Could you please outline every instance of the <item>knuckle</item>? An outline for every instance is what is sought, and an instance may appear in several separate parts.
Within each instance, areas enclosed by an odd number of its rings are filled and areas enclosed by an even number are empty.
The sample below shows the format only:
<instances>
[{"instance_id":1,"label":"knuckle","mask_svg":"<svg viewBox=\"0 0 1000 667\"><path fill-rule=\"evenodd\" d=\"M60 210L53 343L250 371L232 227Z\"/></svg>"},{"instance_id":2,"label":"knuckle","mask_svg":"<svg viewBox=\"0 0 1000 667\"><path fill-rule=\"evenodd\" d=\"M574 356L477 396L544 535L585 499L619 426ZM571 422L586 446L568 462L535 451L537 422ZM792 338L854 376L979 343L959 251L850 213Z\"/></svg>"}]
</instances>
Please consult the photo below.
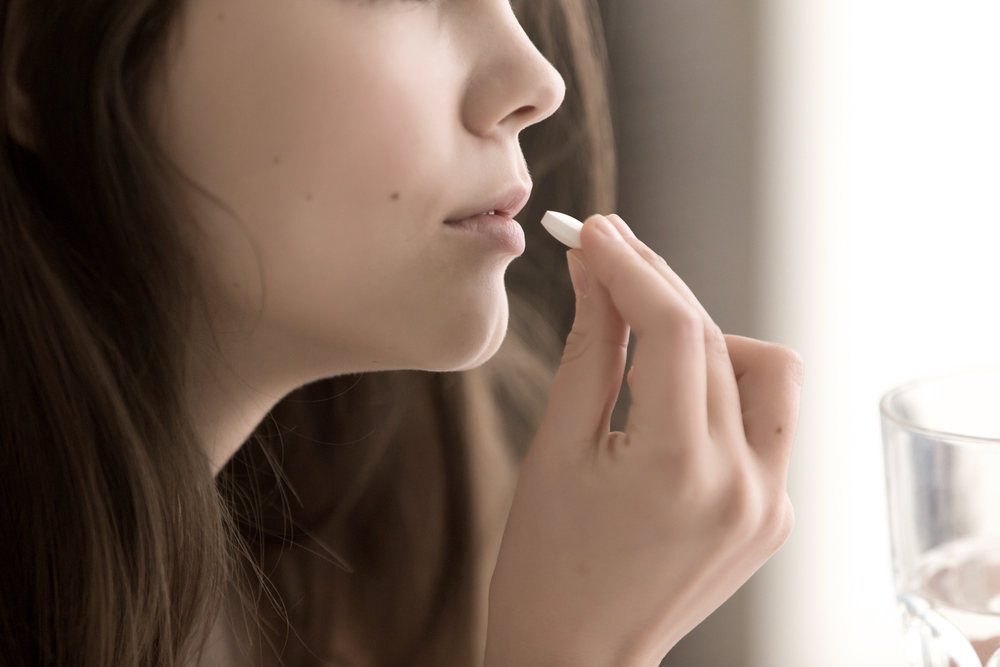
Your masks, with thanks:
<instances>
[{"instance_id":1,"label":"knuckle","mask_svg":"<svg viewBox=\"0 0 1000 667\"><path fill-rule=\"evenodd\" d=\"M670 304L662 307L657 317L661 330L672 339L685 346L696 344L704 341L705 329L703 320L689 307Z\"/></svg>"},{"instance_id":2,"label":"knuckle","mask_svg":"<svg viewBox=\"0 0 1000 667\"><path fill-rule=\"evenodd\" d=\"M571 363L584 356L592 338L592 337L575 327L567 337L565 346L561 361L562 366Z\"/></svg>"},{"instance_id":3,"label":"knuckle","mask_svg":"<svg viewBox=\"0 0 1000 667\"><path fill-rule=\"evenodd\" d=\"M749 472L743 466L738 466L733 471L721 497L720 514L720 523L738 542L749 542L758 532L762 521L763 509L761 501Z\"/></svg>"},{"instance_id":4,"label":"knuckle","mask_svg":"<svg viewBox=\"0 0 1000 667\"><path fill-rule=\"evenodd\" d=\"M792 349L778 345L773 345L771 351L772 363L782 378L797 387L801 389L804 379L804 363L801 356Z\"/></svg>"},{"instance_id":5,"label":"knuckle","mask_svg":"<svg viewBox=\"0 0 1000 667\"><path fill-rule=\"evenodd\" d=\"M794 508L786 492L782 491L768 512L767 520L764 527L763 536L772 552L777 550L788 538L793 530L795 519Z\"/></svg>"},{"instance_id":6,"label":"knuckle","mask_svg":"<svg viewBox=\"0 0 1000 667\"><path fill-rule=\"evenodd\" d=\"M785 374L797 387L801 388L804 380L804 363L802 357L794 351L786 348Z\"/></svg>"},{"instance_id":7,"label":"knuckle","mask_svg":"<svg viewBox=\"0 0 1000 667\"><path fill-rule=\"evenodd\" d=\"M704 324L704 334L707 353L722 356L728 359L728 346L723 331L713 320Z\"/></svg>"},{"instance_id":8,"label":"knuckle","mask_svg":"<svg viewBox=\"0 0 1000 667\"><path fill-rule=\"evenodd\" d=\"M647 259L657 268L670 270L670 267L664 258L643 244L643 246L646 250L647 254L646 255Z\"/></svg>"},{"instance_id":9,"label":"knuckle","mask_svg":"<svg viewBox=\"0 0 1000 667\"><path fill-rule=\"evenodd\" d=\"M782 499L780 504L781 510L781 519L779 523L778 530L775 535L779 542L779 546L786 541L791 534L795 523L795 511L790 499L786 493L782 493Z\"/></svg>"},{"instance_id":10,"label":"knuckle","mask_svg":"<svg viewBox=\"0 0 1000 667\"><path fill-rule=\"evenodd\" d=\"M743 465L733 464L727 470L716 461L694 462L684 479L677 479L675 495L690 515L698 517L699 524L721 543L745 545L754 541L760 530L765 509L755 481Z\"/></svg>"},{"instance_id":11,"label":"knuckle","mask_svg":"<svg viewBox=\"0 0 1000 667\"><path fill-rule=\"evenodd\" d=\"M640 238L633 237L628 239L628 242L633 248L643 259L652 264L666 266L665 260L644 242Z\"/></svg>"}]
</instances>

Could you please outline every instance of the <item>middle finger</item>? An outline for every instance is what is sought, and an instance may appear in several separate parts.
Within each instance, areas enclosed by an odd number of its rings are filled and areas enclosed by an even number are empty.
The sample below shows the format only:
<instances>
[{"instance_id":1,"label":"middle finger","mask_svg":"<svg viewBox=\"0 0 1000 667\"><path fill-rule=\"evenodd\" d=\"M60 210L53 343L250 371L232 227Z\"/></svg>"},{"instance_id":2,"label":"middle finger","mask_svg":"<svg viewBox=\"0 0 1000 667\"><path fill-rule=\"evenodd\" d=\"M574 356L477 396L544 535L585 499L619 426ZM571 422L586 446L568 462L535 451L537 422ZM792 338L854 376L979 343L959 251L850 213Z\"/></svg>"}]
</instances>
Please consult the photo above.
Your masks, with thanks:
<instances>
[{"instance_id":1,"label":"middle finger","mask_svg":"<svg viewBox=\"0 0 1000 667\"><path fill-rule=\"evenodd\" d=\"M606 216L621 233L629 245L674 287L680 296L701 315L704 323L707 384L708 419L710 427L720 428L735 436L744 436L741 405L737 383L723 333L690 289L661 257L638 239L625 222L616 213Z\"/></svg>"}]
</instances>

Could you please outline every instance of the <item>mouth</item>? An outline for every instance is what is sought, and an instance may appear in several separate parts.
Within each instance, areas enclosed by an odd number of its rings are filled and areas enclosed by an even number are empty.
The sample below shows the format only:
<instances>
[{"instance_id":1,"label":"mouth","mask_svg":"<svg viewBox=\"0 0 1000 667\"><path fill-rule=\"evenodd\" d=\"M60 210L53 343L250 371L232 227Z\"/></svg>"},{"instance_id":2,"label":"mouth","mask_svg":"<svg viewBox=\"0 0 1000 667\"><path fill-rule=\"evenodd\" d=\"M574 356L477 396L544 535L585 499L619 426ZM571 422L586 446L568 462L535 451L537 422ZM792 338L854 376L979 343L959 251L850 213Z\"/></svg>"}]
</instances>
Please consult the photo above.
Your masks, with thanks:
<instances>
[{"instance_id":1,"label":"mouth","mask_svg":"<svg viewBox=\"0 0 1000 667\"><path fill-rule=\"evenodd\" d=\"M474 218L491 217L510 220L521 211L526 204L530 195L530 186L517 185L497 196L478 205L473 206L459 212L454 216L444 221L447 224L457 224Z\"/></svg>"},{"instance_id":2,"label":"mouth","mask_svg":"<svg viewBox=\"0 0 1000 667\"><path fill-rule=\"evenodd\" d=\"M471 207L444 221L446 226L455 230L488 241L508 254L519 255L523 253L525 246L525 240L522 228L513 218L526 205L531 188L519 185L506 191L498 196L479 205Z\"/></svg>"}]
</instances>

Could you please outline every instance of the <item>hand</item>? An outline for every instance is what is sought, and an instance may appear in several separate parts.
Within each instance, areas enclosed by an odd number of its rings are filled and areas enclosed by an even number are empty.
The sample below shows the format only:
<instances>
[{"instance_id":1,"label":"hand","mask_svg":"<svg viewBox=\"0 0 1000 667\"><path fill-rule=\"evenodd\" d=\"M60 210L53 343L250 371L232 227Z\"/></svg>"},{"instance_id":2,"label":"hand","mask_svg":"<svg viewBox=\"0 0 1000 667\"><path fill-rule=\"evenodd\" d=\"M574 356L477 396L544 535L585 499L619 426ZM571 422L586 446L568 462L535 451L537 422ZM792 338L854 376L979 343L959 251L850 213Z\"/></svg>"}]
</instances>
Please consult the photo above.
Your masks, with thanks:
<instances>
[{"instance_id":1,"label":"hand","mask_svg":"<svg viewBox=\"0 0 1000 667\"><path fill-rule=\"evenodd\" d=\"M665 262L637 239L618 216L593 216L584 223L581 249L568 252L578 309L544 419L524 461L490 588L486 660L487 667L571 666L576 667L656 666L673 645L733 593L773 554L790 533L794 517L784 486L796 423L802 374L801 358L785 348L740 337L724 336L692 294ZM609 421L623 374L630 326L636 337L634 364L628 376L633 402L625 432L609 432Z\"/></svg>"}]
</instances>

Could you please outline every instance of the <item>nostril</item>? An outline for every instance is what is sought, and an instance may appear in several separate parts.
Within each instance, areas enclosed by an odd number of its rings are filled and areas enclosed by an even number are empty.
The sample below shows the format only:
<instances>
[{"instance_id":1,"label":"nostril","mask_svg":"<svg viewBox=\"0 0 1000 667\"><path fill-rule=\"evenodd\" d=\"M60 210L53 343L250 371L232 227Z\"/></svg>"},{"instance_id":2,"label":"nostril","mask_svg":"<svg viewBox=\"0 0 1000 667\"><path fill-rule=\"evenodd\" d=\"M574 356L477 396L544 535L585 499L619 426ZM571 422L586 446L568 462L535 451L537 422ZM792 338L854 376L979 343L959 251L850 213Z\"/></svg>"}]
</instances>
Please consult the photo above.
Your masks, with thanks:
<instances>
[{"instance_id":1,"label":"nostril","mask_svg":"<svg viewBox=\"0 0 1000 667\"><path fill-rule=\"evenodd\" d=\"M537 113L537 107L533 105L524 105L516 110L513 115L517 117L531 116Z\"/></svg>"},{"instance_id":2,"label":"nostril","mask_svg":"<svg viewBox=\"0 0 1000 667\"><path fill-rule=\"evenodd\" d=\"M508 113L500 124L505 125L512 124L518 128L518 132L526 126L536 123L542 115L539 105L528 104L519 107Z\"/></svg>"}]
</instances>

